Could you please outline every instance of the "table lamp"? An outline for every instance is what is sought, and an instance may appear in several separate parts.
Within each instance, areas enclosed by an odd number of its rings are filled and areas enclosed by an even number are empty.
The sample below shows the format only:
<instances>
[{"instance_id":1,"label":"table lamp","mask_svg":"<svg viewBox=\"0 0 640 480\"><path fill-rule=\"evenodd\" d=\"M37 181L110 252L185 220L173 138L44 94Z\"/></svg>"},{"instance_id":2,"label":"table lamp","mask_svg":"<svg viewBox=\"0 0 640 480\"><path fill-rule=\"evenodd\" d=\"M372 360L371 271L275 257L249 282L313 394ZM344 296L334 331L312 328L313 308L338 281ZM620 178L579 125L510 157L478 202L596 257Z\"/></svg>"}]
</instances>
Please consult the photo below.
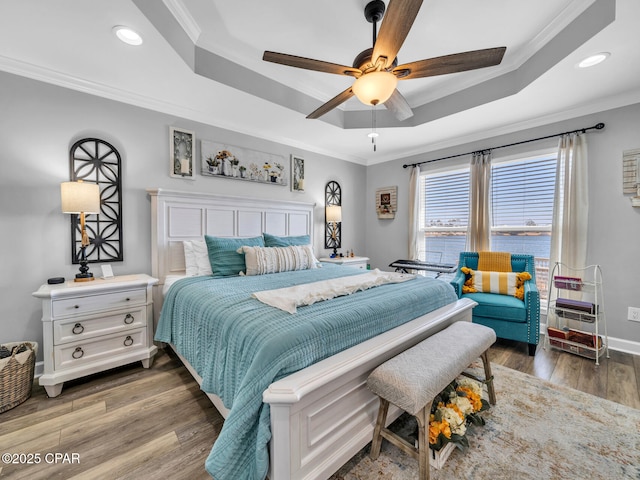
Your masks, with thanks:
<instances>
[{"instance_id":1,"label":"table lamp","mask_svg":"<svg viewBox=\"0 0 640 480\"><path fill-rule=\"evenodd\" d=\"M75 282L81 282L94 280L93 274L88 269L85 249L90 243L85 226L85 214L96 214L100 213L100 194L99 185L94 183L86 183L80 180L76 182L65 182L61 183L61 204L63 213L80 215L81 243L80 273L76 274Z\"/></svg>"}]
</instances>

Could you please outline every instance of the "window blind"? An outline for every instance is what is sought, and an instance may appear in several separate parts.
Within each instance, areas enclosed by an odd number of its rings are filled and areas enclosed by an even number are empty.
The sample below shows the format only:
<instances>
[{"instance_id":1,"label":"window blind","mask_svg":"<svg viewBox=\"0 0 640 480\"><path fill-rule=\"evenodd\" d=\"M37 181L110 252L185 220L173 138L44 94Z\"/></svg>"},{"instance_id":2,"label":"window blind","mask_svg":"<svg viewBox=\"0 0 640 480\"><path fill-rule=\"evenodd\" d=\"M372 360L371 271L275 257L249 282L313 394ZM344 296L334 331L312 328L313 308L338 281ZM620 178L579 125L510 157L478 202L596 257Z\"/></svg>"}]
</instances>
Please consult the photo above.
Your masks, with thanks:
<instances>
[{"instance_id":1,"label":"window blind","mask_svg":"<svg viewBox=\"0 0 640 480\"><path fill-rule=\"evenodd\" d=\"M518 230L523 231L549 231L552 221L555 181L556 157L554 155L540 158L494 165L492 169L492 226L494 231Z\"/></svg>"}]
</instances>

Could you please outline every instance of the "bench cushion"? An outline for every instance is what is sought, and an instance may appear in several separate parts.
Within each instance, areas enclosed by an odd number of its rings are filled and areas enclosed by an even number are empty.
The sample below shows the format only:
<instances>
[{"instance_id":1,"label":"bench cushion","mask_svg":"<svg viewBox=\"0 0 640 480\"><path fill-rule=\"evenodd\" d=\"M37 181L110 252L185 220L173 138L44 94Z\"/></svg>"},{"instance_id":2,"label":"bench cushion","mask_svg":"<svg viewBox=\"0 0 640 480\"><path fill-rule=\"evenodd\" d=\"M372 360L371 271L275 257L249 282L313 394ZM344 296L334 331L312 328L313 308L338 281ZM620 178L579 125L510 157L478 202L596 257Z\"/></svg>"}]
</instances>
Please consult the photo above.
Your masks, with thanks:
<instances>
[{"instance_id":1,"label":"bench cushion","mask_svg":"<svg viewBox=\"0 0 640 480\"><path fill-rule=\"evenodd\" d=\"M496 341L496 336L493 330L485 326L464 321L458 321L377 367L368 377L367 384L371 391L414 416L429 403L452 381Z\"/></svg>"}]
</instances>

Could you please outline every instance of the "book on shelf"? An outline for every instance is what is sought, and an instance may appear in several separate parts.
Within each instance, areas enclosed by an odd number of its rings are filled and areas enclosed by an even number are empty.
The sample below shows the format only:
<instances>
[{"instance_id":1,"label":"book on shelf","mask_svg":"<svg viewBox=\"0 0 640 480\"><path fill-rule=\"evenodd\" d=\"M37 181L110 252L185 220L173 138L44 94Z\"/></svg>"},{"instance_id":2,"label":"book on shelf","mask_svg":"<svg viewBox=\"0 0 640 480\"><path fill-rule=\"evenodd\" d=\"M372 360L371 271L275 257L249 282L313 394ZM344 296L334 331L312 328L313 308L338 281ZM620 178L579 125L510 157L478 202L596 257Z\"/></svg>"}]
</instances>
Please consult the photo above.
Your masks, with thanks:
<instances>
[{"instance_id":1,"label":"book on shelf","mask_svg":"<svg viewBox=\"0 0 640 480\"><path fill-rule=\"evenodd\" d=\"M564 309L568 309L573 310L584 312L590 314L595 314L597 309L596 305L594 303L578 300L569 299L563 298L556 298L556 307Z\"/></svg>"},{"instance_id":2,"label":"book on shelf","mask_svg":"<svg viewBox=\"0 0 640 480\"><path fill-rule=\"evenodd\" d=\"M574 329L569 329L568 334L568 340L573 342L582 344L589 347L596 348L601 348L603 344L602 338L600 335L596 336L596 335L590 332L586 332Z\"/></svg>"},{"instance_id":3,"label":"book on shelf","mask_svg":"<svg viewBox=\"0 0 640 480\"><path fill-rule=\"evenodd\" d=\"M554 280L555 286L562 289L578 291L582 289L582 280L580 277L560 276L555 275Z\"/></svg>"},{"instance_id":4,"label":"book on shelf","mask_svg":"<svg viewBox=\"0 0 640 480\"><path fill-rule=\"evenodd\" d=\"M568 339L568 330L560 329L552 327L548 327L547 330L548 336L563 339Z\"/></svg>"},{"instance_id":5,"label":"book on shelf","mask_svg":"<svg viewBox=\"0 0 640 480\"><path fill-rule=\"evenodd\" d=\"M562 348L566 345L562 340L568 340L568 341L581 344L587 347L600 349L603 345L602 337L591 332L587 332L575 329L567 328L560 329L552 327L548 327L547 332L551 344Z\"/></svg>"}]
</instances>

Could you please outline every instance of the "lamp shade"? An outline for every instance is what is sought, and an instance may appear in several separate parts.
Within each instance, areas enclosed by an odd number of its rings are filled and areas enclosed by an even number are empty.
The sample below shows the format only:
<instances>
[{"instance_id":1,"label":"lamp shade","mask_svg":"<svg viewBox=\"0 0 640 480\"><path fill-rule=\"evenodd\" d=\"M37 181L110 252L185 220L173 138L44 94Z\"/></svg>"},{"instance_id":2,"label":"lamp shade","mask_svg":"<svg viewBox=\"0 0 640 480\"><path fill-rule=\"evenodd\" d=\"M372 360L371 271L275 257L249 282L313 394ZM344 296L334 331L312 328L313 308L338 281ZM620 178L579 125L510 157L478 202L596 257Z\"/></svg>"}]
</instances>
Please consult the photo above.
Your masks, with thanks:
<instances>
[{"instance_id":1,"label":"lamp shade","mask_svg":"<svg viewBox=\"0 0 640 480\"><path fill-rule=\"evenodd\" d=\"M341 213L341 206L337 205L326 206L325 214L327 223L332 222L342 222Z\"/></svg>"},{"instance_id":2,"label":"lamp shade","mask_svg":"<svg viewBox=\"0 0 640 480\"><path fill-rule=\"evenodd\" d=\"M374 71L363 75L356 79L352 87L353 92L360 101L367 105L373 105L382 104L390 98L396 88L398 80L396 76L389 72L383 71Z\"/></svg>"},{"instance_id":3,"label":"lamp shade","mask_svg":"<svg viewBox=\"0 0 640 480\"><path fill-rule=\"evenodd\" d=\"M87 183L79 181L80 182L65 182L61 183L61 204L63 213L76 214L84 213L89 214L95 214L100 213L100 194L99 185L94 183Z\"/></svg>"}]
</instances>

